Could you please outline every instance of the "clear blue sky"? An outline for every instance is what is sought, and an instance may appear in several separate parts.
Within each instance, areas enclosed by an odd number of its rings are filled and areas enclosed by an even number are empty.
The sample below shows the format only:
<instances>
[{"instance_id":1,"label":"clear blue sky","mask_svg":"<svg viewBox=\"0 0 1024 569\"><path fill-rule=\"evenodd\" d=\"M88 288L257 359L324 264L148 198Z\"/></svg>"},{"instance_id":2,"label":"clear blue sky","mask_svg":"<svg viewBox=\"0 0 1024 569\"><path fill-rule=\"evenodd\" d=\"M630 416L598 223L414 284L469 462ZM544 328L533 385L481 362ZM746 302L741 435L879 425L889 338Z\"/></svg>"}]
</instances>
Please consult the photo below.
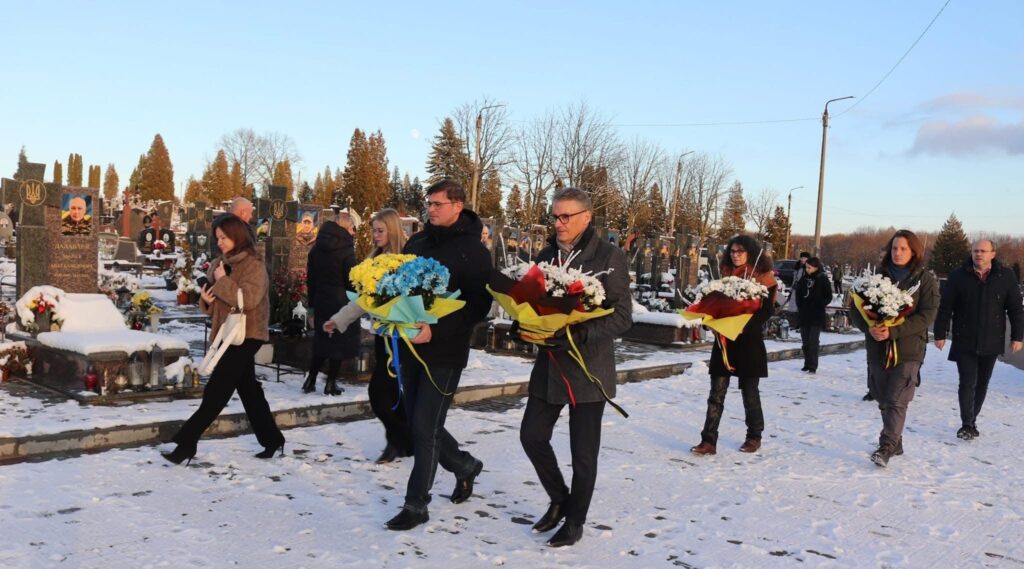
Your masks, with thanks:
<instances>
[{"instance_id":1,"label":"clear blue sky","mask_svg":"<svg viewBox=\"0 0 1024 569\"><path fill-rule=\"evenodd\" d=\"M507 103L511 119L522 122L581 99L612 118L623 138L647 137L673 154L693 149L723 156L748 192L805 186L793 193L794 233L813 233L823 105L829 98L866 94L910 46L946 0L906 2L432 2L428 3L240 2L17 2L3 6L3 43L0 49L0 174L11 176L22 144L33 161L52 163L78 151L87 165L114 163L123 181L158 131L169 146L179 192L188 175L200 176L221 135L241 127L287 133L297 143L306 180L326 165L343 166L352 129L383 130L391 166L421 176L431 139L444 116L460 104L487 96ZM968 230L1024 234L1024 3L1013 0L977 2L953 0L913 51L872 95L846 114L850 101L832 104L823 232L892 225L935 230L954 210ZM760 121L809 117L803 122L705 126L631 126Z\"/></svg>"}]
</instances>

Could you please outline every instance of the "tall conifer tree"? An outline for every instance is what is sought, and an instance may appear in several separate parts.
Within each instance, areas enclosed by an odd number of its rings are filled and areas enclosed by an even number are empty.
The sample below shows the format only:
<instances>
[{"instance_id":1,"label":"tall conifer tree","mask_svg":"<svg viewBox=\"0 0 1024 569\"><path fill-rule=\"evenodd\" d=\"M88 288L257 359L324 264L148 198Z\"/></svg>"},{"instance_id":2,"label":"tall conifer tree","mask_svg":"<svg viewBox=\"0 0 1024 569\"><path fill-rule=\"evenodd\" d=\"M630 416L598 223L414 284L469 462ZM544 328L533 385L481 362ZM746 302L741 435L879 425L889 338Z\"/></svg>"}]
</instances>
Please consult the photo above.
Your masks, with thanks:
<instances>
[{"instance_id":1,"label":"tall conifer tree","mask_svg":"<svg viewBox=\"0 0 1024 569\"><path fill-rule=\"evenodd\" d=\"M453 180L463 186L468 194L473 170L473 161L466 152L465 142L457 133L454 123L451 118L446 117L439 132L434 138L426 169L429 175L427 183L431 184L445 178Z\"/></svg>"},{"instance_id":2,"label":"tall conifer tree","mask_svg":"<svg viewBox=\"0 0 1024 569\"><path fill-rule=\"evenodd\" d=\"M89 169L88 184L88 188L94 188L99 189L101 186L101 179L102 173L101 169L99 165L90 165Z\"/></svg>"},{"instance_id":3,"label":"tall conifer tree","mask_svg":"<svg viewBox=\"0 0 1024 569\"><path fill-rule=\"evenodd\" d=\"M187 183L185 194L182 202L186 205L190 205L200 201L211 203L206 194L203 183L197 180L193 177L190 177Z\"/></svg>"},{"instance_id":4,"label":"tall conifer tree","mask_svg":"<svg viewBox=\"0 0 1024 569\"><path fill-rule=\"evenodd\" d=\"M287 188L286 200L292 200L294 195L294 183L292 177L291 165L289 160L285 159L275 165L272 180L272 185L279 186L283 186Z\"/></svg>"},{"instance_id":5,"label":"tall conifer tree","mask_svg":"<svg viewBox=\"0 0 1024 569\"><path fill-rule=\"evenodd\" d=\"M113 199L117 195L119 188L119 177L113 163L108 163L104 178L103 187L103 193L104 199L108 201Z\"/></svg>"},{"instance_id":6,"label":"tall conifer tree","mask_svg":"<svg viewBox=\"0 0 1024 569\"><path fill-rule=\"evenodd\" d=\"M511 226L516 227L522 226L524 221L522 216L523 208L521 191L518 184L513 185L507 197L505 207L506 219L506 223Z\"/></svg>"},{"instance_id":7,"label":"tall conifer tree","mask_svg":"<svg viewBox=\"0 0 1024 569\"><path fill-rule=\"evenodd\" d=\"M960 222L954 212L946 221L936 239L928 265L939 277L947 276L949 272L963 264L970 256L970 244Z\"/></svg>"},{"instance_id":8,"label":"tall conifer tree","mask_svg":"<svg viewBox=\"0 0 1024 569\"><path fill-rule=\"evenodd\" d=\"M478 209L477 213L482 217L494 218L499 220L503 219L503 214L501 202L502 195L500 176L494 168L488 170L484 178L478 198Z\"/></svg>"},{"instance_id":9,"label":"tall conifer tree","mask_svg":"<svg viewBox=\"0 0 1024 569\"><path fill-rule=\"evenodd\" d=\"M744 232L746 223L746 212L747 208L741 183L736 180L728 191L728 197L723 211L718 233L719 240L723 242L729 239L733 236Z\"/></svg>"},{"instance_id":10,"label":"tall conifer tree","mask_svg":"<svg viewBox=\"0 0 1024 569\"><path fill-rule=\"evenodd\" d=\"M208 164L204 172L202 180L204 194L214 206L218 205L223 202L232 199L236 194L231 185L231 180L225 151L222 149L217 152L214 160Z\"/></svg>"},{"instance_id":11,"label":"tall conifer tree","mask_svg":"<svg viewBox=\"0 0 1024 569\"><path fill-rule=\"evenodd\" d=\"M141 182L141 200L174 200L173 166L168 151L160 134L156 134L149 150L146 155L142 171Z\"/></svg>"},{"instance_id":12,"label":"tall conifer tree","mask_svg":"<svg viewBox=\"0 0 1024 569\"><path fill-rule=\"evenodd\" d=\"M59 185L63 185L63 167L60 161L55 161L53 168L53 183Z\"/></svg>"}]
</instances>

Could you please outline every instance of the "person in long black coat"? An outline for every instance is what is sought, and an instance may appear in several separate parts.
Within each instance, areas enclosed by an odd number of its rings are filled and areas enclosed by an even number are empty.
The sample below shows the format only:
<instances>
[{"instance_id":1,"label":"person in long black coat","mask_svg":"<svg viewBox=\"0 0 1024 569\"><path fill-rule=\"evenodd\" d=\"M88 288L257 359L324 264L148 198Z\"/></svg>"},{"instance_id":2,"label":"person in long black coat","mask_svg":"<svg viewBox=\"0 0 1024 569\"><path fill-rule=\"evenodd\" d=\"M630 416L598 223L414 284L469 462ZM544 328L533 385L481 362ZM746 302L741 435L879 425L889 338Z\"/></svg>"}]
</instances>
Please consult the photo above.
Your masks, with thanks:
<instances>
[{"instance_id":1,"label":"person in long black coat","mask_svg":"<svg viewBox=\"0 0 1024 569\"><path fill-rule=\"evenodd\" d=\"M324 395L337 395L343 391L335 382L343 359L357 357L359 348L360 326L352 326L341 333L329 334L323 330L323 324L349 302L346 292L350 288L349 273L356 263L353 235L356 223L348 215L340 214L337 221L326 221L321 227L315 243L308 254L307 263L307 284L309 301L314 313L313 353L307 378L302 389L307 393L314 391L316 378L325 361L328 362L327 378L324 389Z\"/></svg>"},{"instance_id":2,"label":"person in long black coat","mask_svg":"<svg viewBox=\"0 0 1024 569\"><path fill-rule=\"evenodd\" d=\"M738 235L729 240L721 266L721 276L735 276L743 278L751 278L768 287L768 296L762 301L760 309L754 314L734 341L728 341L716 333L709 369L710 379L710 391L705 424L701 434L701 443L691 448L691 452L698 455L716 455L719 426L724 407L724 401L731 376L738 377L745 411L746 437L740 451L754 453L760 448L764 422L759 391L759 379L768 376L767 363L767 353L762 334L762 327L771 315L778 286L772 274L773 267L771 259L767 254L762 254L761 246L750 236ZM726 346L723 355L723 342Z\"/></svg>"},{"instance_id":3,"label":"person in long black coat","mask_svg":"<svg viewBox=\"0 0 1024 569\"><path fill-rule=\"evenodd\" d=\"M794 287L793 292L796 296L796 301L798 309L804 364L802 370L811 373L816 373L818 366L820 339L821 332L825 324L826 314L826 308L832 300L832 289L828 276L824 273L822 263L818 257L810 257L806 263L804 276Z\"/></svg>"}]
</instances>

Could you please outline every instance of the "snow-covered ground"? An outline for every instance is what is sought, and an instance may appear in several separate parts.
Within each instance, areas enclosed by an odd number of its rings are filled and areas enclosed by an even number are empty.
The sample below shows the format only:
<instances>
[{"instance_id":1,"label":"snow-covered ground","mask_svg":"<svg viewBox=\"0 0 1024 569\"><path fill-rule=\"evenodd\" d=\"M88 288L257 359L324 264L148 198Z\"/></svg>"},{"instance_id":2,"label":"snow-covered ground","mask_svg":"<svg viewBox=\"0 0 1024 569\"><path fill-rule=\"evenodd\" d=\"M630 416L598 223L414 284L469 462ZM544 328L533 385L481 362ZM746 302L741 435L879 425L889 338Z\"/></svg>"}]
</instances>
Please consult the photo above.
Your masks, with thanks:
<instances>
[{"instance_id":1,"label":"snow-covered ground","mask_svg":"<svg viewBox=\"0 0 1024 569\"><path fill-rule=\"evenodd\" d=\"M54 402L18 396L0 388L0 437L15 437L49 434L78 429L103 428L171 420L184 420L199 406L199 399L141 402L122 407L84 406L75 401ZM472 349L467 367L460 382L460 386L491 385L528 380L533 361L525 358L497 355ZM300 388L304 380L303 374L281 374L281 382L264 380L263 386L272 409L276 411L323 404L326 398L319 393L303 394ZM699 362L709 357L709 351L671 351L648 348L618 367L624 369L684 362ZM202 342L203 326L194 322L169 322L162 325L162 332L188 342ZM366 385L344 384L344 394L328 399L337 402L367 400ZM822 334L822 344L856 341L860 336ZM799 348L799 342L770 342L765 343L770 351ZM273 369L257 368L259 374L270 380L277 379ZM235 395L227 411L242 411L239 401ZM321 373L318 386L322 389L324 377Z\"/></svg>"},{"instance_id":2,"label":"snow-covered ground","mask_svg":"<svg viewBox=\"0 0 1024 569\"><path fill-rule=\"evenodd\" d=\"M0 467L2 530L0 534L0 566L7 568L85 567L110 569L161 567L640 567L1018 567L1024 564L1024 501L1020 500L1024 471L1018 450L1024 400L1024 372L998 363L979 428L983 436L971 442L957 440L956 371L943 355L931 349L923 371L923 383L910 409L904 454L882 470L868 460L880 426L877 407L860 399L865 390L864 352L823 357L817 376L801 374L799 359L772 364L761 388L767 424L763 450L755 455L737 453L744 431L739 393L733 388L728 395L717 456L697 458L687 451L699 438L707 393L706 370L698 366L681 376L620 386L618 401L632 414L628 420L606 412L597 490L583 540L576 547L552 551L529 528L548 503L517 440L522 407L501 413L453 409L447 426L485 465L471 500L455 506L446 499L455 479L439 470L429 522L409 532L393 533L381 527L400 507L411 460L379 466L372 462L383 445L382 429L374 420L289 430L286 457L262 462L249 456L260 449L252 436L201 442L197 461L187 468L166 463L151 446L68 459ZM565 418L555 433L556 451L567 472L569 459Z\"/></svg>"}]
</instances>

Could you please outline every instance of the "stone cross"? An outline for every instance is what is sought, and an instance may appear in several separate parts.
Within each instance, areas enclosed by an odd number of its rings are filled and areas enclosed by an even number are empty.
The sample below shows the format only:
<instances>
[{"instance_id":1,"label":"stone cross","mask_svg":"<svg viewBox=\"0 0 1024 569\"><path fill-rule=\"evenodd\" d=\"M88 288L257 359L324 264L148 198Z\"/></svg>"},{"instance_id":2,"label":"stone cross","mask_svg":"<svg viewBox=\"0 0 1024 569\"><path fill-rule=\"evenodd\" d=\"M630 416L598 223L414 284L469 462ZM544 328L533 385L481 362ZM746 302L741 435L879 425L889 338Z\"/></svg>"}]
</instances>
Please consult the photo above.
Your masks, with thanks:
<instances>
[{"instance_id":1,"label":"stone cross","mask_svg":"<svg viewBox=\"0 0 1024 569\"><path fill-rule=\"evenodd\" d=\"M268 269L272 278L287 267L290 248L289 230L294 231L294 224L298 221L299 201L285 201L287 194L287 188L282 186L269 186L269 198L257 198L255 203L257 219L270 219L270 226L268 235L267 258Z\"/></svg>"}]
</instances>

